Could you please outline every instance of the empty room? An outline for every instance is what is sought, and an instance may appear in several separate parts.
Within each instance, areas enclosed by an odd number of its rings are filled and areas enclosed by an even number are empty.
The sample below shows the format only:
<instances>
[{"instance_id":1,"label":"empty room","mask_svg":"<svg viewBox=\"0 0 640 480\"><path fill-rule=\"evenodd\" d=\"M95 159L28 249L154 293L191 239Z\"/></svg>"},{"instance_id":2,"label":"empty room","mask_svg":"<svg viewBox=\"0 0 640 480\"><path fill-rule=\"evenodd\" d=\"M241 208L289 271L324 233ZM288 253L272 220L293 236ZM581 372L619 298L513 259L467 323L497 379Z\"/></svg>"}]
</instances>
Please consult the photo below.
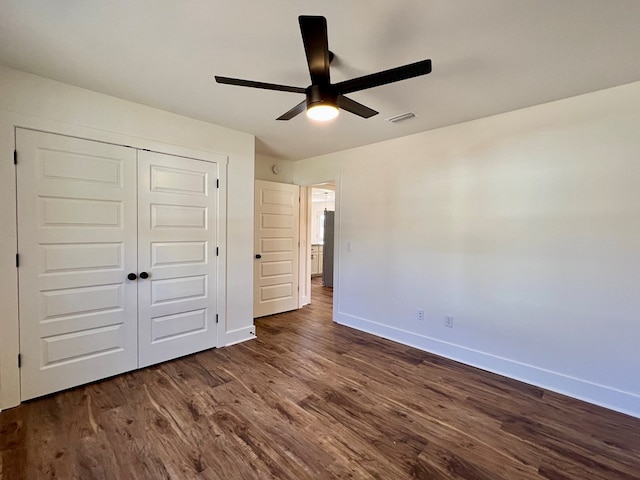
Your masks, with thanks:
<instances>
[{"instance_id":1,"label":"empty room","mask_svg":"<svg viewBox=\"0 0 640 480\"><path fill-rule=\"evenodd\" d=\"M634 0L351 1L161 1L0 0L0 473L0 480L66 479L321 479L614 480L640 479L640 64L640 3Z\"/></svg>"}]
</instances>

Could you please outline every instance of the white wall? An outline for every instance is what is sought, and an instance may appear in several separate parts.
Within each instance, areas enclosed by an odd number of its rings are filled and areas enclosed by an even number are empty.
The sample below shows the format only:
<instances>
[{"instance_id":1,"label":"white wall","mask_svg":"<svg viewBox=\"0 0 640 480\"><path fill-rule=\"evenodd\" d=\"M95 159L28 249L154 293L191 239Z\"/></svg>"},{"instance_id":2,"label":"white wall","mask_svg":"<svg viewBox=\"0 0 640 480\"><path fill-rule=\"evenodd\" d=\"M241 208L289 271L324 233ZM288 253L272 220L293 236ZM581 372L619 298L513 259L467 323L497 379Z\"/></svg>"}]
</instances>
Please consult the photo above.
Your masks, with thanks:
<instances>
[{"instance_id":1,"label":"white wall","mask_svg":"<svg viewBox=\"0 0 640 480\"><path fill-rule=\"evenodd\" d=\"M252 293L253 237L254 136L217 126L6 68L0 66L0 224L2 228L0 239L0 303L2 310L0 321L0 409L19 403L19 390L17 362L18 343L17 290L15 261L16 241L15 175L12 160L14 145L14 126L21 126L182 155L205 158L209 152L227 156L226 177L221 180L225 196L221 202L226 218L226 238L221 239L227 249L222 254L226 278L226 298L222 300L227 310L221 315L224 323L222 344L227 345L253 337Z\"/></svg>"},{"instance_id":2,"label":"white wall","mask_svg":"<svg viewBox=\"0 0 640 480\"><path fill-rule=\"evenodd\" d=\"M339 178L337 210L335 318L338 322L640 417L640 113L640 82L624 86L368 146L296 162L293 181L304 185L326 178ZM454 329L443 326L445 314L454 315ZM426 313L425 321L416 320L416 310L422 308Z\"/></svg>"},{"instance_id":3,"label":"white wall","mask_svg":"<svg viewBox=\"0 0 640 480\"><path fill-rule=\"evenodd\" d=\"M256 154L255 159L255 179L260 180L291 184L293 183L293 162L272 157L260 154ZM279 173L275 174L272 168L276 164L280 170Z\"/></svg>"}]
</instances>

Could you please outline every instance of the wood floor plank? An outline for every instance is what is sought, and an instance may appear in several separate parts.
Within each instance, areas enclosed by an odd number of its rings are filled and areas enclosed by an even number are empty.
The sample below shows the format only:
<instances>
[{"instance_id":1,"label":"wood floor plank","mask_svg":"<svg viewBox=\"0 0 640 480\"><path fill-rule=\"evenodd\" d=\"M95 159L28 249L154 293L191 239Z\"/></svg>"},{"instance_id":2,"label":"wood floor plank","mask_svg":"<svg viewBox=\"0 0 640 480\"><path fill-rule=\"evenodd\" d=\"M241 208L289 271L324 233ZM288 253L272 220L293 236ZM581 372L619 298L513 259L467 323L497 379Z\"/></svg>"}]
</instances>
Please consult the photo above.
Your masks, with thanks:
<instances>
[{"instance_id":1,"label":"wood floor plank","mask_svg":"<svg viewBox=\"0 0 640 480\"><path fill-rule=\"evenodd\" d=\"M332 323L332 292L313 281L312 304L300 310L257 319L257 340L222 349L215 349L31 401L0 414L0 480L103 480L157 479L176 480L308 480L317 479L618 480L640 479L640 420L468 366Z\"/></svg>"}]
</instances>

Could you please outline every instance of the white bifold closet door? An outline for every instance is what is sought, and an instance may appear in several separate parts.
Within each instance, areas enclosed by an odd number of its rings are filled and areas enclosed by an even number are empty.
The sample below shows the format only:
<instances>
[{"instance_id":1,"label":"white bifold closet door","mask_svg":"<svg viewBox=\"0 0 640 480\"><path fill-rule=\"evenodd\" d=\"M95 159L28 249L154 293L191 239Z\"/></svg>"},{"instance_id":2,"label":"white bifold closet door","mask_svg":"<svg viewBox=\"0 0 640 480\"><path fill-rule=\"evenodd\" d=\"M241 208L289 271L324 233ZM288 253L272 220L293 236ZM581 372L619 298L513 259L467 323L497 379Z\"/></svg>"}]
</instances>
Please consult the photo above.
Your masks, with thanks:
<instances>
[{"instance_id":1,"label":"white bifold closet door","mask_svg":"<svg viewBox=\"0 0 640 480\"><path fill-rule=\"evenodd\" d=\"M216 287L217 164L138 150L132 148L28 130L18 129L16 135L17 165L20 337L21 367L21 398L25 400L215 346L217 342L215 322Z\"/></svg>"},{"instance_id":2,"label":"white bifold closet door","mask_svg":"<svg viewBox=\"0 0 640 480\"><path fill-rule=\"evenodd\" d=\"M139 211L138 234L138 272L148 272L149 279L138 279L139 343L139 366L143 367L215 346L217 342L216 329L216 300L217 286L216 269L217 209L216 198L217 164L145 151L140 151L138 161L138 199Z\"/></svg>"}]
</instances>

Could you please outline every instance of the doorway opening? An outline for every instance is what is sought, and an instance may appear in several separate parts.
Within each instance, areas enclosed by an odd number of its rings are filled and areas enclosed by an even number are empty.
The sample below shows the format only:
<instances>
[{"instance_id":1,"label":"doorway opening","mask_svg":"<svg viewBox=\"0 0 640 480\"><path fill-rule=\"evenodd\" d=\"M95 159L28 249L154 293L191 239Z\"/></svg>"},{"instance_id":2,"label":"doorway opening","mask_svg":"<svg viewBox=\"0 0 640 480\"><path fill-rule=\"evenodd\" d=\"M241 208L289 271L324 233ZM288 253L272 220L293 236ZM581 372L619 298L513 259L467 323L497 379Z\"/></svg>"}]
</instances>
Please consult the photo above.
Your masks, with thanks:
<instances>
[{"instance_id":1,"label":"doorway opening","mask_svg":"<svg viewBox=\"0 0 640 480\"><path fill-rule=\"evenodd\" d=\"M312 285L310 292L312 297L313 291L320 287L324 287L325 292L332 295L334 271L334 248L335 226L335 182L331 181L310 186L309 191L310 197L308 219L309 224L308 228L310 245L309 272L309 280Z\"/></svg>"}]
</instances>

